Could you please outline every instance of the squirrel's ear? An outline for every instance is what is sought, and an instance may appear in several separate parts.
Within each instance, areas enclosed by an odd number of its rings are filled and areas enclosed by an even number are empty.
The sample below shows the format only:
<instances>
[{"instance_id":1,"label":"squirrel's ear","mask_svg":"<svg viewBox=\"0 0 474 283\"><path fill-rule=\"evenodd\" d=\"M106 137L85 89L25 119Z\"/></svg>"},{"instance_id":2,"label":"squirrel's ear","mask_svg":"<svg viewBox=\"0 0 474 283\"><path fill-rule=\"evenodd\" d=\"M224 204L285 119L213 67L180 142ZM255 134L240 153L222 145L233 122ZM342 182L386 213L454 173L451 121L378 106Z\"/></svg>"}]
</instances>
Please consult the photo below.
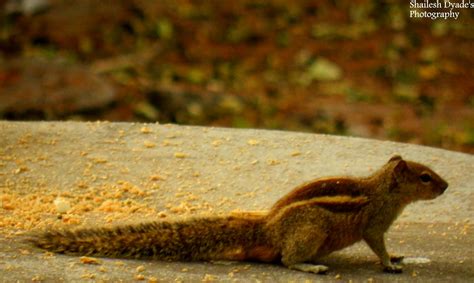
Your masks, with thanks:
<instances>
[{"instance_id":1,"label":"squirrel's ear","mask_svg":"<svg viewBox=\"0 0 474 283\"><path fill-rule=\"evenodd\" d=\"M393 162L396 165L393 167L392 176L392 183L389 190L391 192L393 192L397 190L399 181L403 179L402 177L406 170L408 170L408 166L406 162L407 161L404 161L400 155L395 155L389 160L388 164L389 163ZM392 165L390 163L390 168Z\"/></svg>"},{"instance_id":2,"label":"squirrel's ear","mask_svg":"<svg viewBox=\"0 0 474 283\"><path fill-rule=\"evenodd\" d=\"M401 159L397 161L397 163L394 168L394 172L398 175L402 173L406 170L408 169L407 162Z\"/></svg>"},{"instance_id":3,"label":"squirrel's ear","mask_svg":"<svg viewBox=\"0 0 474 283\"><path fill-rule=\"evenodd\" d=\"M389 161L389 162L402 160L402 157L399 155L395 155L391 157Z\"/></svg>"}]
</instances>

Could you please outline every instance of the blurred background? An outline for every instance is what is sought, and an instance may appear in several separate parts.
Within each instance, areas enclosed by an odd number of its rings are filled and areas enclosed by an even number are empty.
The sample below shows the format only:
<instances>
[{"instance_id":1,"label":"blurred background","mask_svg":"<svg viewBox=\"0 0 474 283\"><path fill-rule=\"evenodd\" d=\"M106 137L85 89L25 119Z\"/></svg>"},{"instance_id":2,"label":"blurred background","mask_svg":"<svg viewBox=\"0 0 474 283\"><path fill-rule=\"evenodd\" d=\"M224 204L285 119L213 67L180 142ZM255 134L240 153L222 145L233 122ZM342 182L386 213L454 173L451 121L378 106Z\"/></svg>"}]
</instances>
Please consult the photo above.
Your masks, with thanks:
<instances>
[{"instance_id":1,"label":"blurred background","mask_svg":"<svg viewBox=\"0 0 474 283\"><path fill-rule=\"evenodd\" d=\"M409 1L354 0L350 1L302 1L270 0L266 1L118 0L0 0L0 120L29 120L136 121L247 128L278 129L365 137L421 144L474 154L474 9L456 9L460 14L458 19L411 19Z\"/></svg>"}]
</instances>

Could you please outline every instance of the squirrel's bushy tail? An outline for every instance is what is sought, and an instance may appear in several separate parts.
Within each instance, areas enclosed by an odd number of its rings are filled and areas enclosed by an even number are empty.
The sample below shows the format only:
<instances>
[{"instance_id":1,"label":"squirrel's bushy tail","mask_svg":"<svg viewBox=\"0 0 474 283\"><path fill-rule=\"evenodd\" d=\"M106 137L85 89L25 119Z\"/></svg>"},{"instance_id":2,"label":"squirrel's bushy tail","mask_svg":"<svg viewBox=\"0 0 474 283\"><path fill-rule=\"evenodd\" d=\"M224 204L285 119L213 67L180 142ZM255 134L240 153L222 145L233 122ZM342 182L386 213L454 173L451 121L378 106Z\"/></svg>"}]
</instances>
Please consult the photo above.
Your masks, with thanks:
<instances>
[{"instance_id":1,"label":"squirrel's bushy tail","mask_svg":"<svg viewBox=\"0 0 474 283\"><path fill-rule=\"evenodd\" d=\"M81 255L91 255L107 257L136 258L149 258L163 260L210 260L217 259L244 260L255 257L254 251L272 250L263 246L269 246L262 231L263 223L263 218L252 218L228 216L229 217L197 218L184 221L168 222L155 222L111 228L83 229L46 232L34 235L28 240L36 246L51 252Z\"/></svg>"}]
</instances>

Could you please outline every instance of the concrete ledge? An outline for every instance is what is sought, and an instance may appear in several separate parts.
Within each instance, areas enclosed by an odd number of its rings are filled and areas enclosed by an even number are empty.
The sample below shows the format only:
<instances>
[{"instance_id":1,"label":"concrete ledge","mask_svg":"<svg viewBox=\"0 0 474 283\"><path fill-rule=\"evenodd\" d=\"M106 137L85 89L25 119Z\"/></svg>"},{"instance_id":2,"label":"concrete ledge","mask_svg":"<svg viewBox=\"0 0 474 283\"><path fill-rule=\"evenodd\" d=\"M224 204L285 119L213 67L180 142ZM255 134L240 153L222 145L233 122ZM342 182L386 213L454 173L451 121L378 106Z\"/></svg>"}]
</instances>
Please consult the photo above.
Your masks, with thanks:
<instances>
[{"instance_id":1,"label":"concrete ledge","mask_svg":"<svg viewBox=\"0 0 474 283\"><path fill-rule=\"evenodd\" d=\"M307 280L366 279L405 280L415 277L421 281L436 281L440 278L466 280L474 276L472 223L474 219L472 185L474 181L474 157L470 155L421 146L364 139L278 131L231 129L152 124L55 122L0 122L0 207L2 231L0 235L0 269L8 271L6 281L29 281L33 278L41 279L45 282L94 280L129 281L140 278L139 273L146 279L197 281L208 279L234 282ZM325 176L346 175L367 175L387 161L394 153L401 154L405 159L414 160L429 165L449 182L450 186L445 194L433 201L417 203L408 207L389 234L389 251L415 256L427 256L432 260L431 264L407 266L403 275L388 275L380 273L374 256L364 245L357 245L327 258L331 273L325 277L288 270L276 265L237 263L226 264L194 263L169 263L129 260L103 259L101 265L84 265L75 257L46 255L25 247L17 240L22 232L39 227L69 225L97 225L181 217L191 214L228 212L234 210L263 210L295 186L309 180ZM70 213L59 217L53 202L59 194L70 206Z\"/></svg>"}]
</instances>

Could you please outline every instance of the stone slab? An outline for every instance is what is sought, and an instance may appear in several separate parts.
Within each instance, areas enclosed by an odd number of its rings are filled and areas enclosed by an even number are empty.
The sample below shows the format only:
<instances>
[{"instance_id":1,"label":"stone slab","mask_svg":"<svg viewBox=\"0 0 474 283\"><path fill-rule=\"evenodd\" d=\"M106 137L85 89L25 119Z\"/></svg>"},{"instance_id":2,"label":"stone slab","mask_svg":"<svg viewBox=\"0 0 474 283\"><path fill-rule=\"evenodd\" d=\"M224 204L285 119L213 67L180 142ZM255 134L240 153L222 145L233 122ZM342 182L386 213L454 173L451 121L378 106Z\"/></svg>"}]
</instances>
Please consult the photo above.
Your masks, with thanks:
<instances>
[{"instance_id":1,"label":"stone slab","mask_svg":"<svg viewBox=\"0 0 474 283\"><path fill-rule=\"evenodd\" d=\"M279 131L201 127L169 125L99 122L95 123L73 122L14 122L0 121L0 210L3 226L0 235L0 267L4 282L27 282L36 279L46 282L119 281L128 282L138 278L157 279L164 282L176 281L189 282L212 280L228 282L304 282L308 280L316 282L378 279L394 281L418 280L435 282L441 278L464 281L474 278L474 272L472 223L474 219L474 201L472 186L474 182L474 159L472 155L415 145L357 138ZM429 165L449 182L450 186L444 195L432 201L419 202L408 207L388 234L388 250L407 255L428 257L432 263L420 265L408 265L400 276L381 273L375 256L362 243L330 256L325 261L330 267L329 275L321 276L288 270L278 265L251 263L170 263L134 260L103 259L100 265L82 264L77 257L46 254L29 248L19 240L24 232L49 226L78 225L89 226L128 223L166 218L177 218L191 215L224 213L237 210L264 210L295 186L315 178L330 176L350 175L359 176L368 175L388 160L393 154L401 154L404 158ZM59 195L73 207L71 213L59 216L52 201Z\"/></svg>"}]
</instances>

